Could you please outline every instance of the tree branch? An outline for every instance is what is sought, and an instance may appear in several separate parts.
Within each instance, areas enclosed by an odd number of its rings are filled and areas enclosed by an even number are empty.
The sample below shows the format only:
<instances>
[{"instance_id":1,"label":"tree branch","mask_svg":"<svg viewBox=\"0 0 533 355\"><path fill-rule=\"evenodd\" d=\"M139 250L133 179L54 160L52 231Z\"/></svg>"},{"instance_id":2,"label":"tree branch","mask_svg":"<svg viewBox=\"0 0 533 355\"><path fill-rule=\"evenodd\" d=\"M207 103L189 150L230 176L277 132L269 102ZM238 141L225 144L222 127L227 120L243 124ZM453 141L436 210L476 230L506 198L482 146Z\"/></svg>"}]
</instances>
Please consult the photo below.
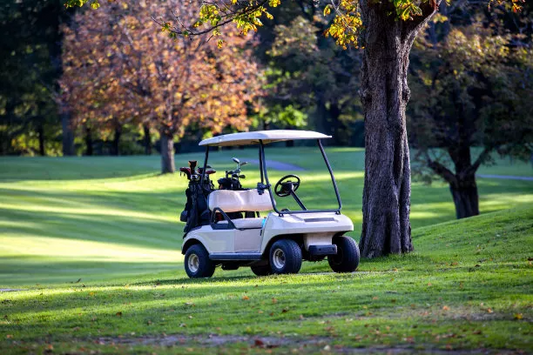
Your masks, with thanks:
<instances>
[{"instance_id":1,"label":"tree branch","mask_svg":"<svg viewBox=\"0 0 533 355\"><path fill-rule=\"evenodd\" d=\"M227 17L226 19L222 20L214 26L209 26L207 29L199 31L195 31L192 26L187 26L180 21L180 23L183 29L181 31L176 27L169 29L170 33L173 33L177 35L181 35L194 36L198 36L213 32L214 30L224 26L229 23L235 20L236 17L242 15L247 15L253 13L267 4L268 0L264 0L259 3L251 6L242 12L242 9L238 9L234 12L230 14L226 14L222 17ZM152 20L161 26L166 25L152 16ZM179 22L179 17L177 19Z\"/></svg>"},{"instance_id":2,"label":"tree branch","mask_svg":"<svg viewBox=\"0 0 533 355\"><path fill-rule=\"evenodd\" d=\"M485 147L483 151L476 160L474 164L471 165L466 171L467 174L475 174L477 170L480 166L490 155L493 149L492 147Z\"/></svg>"},{"instance_id":3,"label":"tree branch","mask_svg":"<svg viewBox=\"0 0 533 355\"><path fill-rule=\"evenodd\" d=\"M447 182L451 185L453 185L457 184L457 179L455 175L455 174L439 162L431 160L428 156L428 167L432 169L435 173L441 177Z\"/></svg>"}]
</instances>

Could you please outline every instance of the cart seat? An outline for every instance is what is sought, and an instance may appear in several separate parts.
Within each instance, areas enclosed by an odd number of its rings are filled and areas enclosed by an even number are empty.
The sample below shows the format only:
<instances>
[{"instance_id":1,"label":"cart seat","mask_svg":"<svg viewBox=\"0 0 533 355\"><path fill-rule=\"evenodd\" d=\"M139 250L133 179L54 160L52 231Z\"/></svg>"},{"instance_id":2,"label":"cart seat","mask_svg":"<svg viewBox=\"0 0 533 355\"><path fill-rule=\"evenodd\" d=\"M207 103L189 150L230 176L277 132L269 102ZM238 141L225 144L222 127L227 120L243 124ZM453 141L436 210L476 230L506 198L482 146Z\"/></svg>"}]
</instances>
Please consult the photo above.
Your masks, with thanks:
<instances>
[{"instance_id":1,"label":"cart seat","mask_svg":"<svg viewBox=\"0 0 533 355\"><path fill-rule=\"evenodd\" d=\"M248 190L216 190L210 193L208 197L208 206L212 212L215 208L219 208L226 213L248 211L268 211L272 210L272 204L268 190L264 190L263 194L260 195L257 189L252 189ZM236 224L237 219L231 220ZM255 220L253 218L244 220ZM258 228L262 228L260 223ZM259 217L258 220L263 221Z\"/></svg>"}]
</instances>

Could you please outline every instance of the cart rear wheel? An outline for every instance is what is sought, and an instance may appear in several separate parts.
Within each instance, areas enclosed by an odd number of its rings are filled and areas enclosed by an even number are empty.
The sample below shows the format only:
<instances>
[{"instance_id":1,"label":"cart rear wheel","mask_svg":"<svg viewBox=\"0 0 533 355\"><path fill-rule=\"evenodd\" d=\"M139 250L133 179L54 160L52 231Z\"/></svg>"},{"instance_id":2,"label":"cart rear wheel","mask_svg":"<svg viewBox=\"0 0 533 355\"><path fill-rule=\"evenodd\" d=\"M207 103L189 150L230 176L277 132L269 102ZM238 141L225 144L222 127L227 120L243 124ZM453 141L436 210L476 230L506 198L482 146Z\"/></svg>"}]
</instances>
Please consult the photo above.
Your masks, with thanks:
<instances>
[{"instance_id":1,"label":"cart rear wheel","mask_svg":"<svg viewBox=\"0 0 533 355\"><path fill-rule=\"evenodd\" d=\"M333 242L337 247L337 254L328 256L328 261L330 266L333 271L341 273L344 272L352 272L356 270L358 266L360 259L360 253L359 249L355 240L349 237L343 236L333 238Z\"/></svg>"},{"instance_id":2,"label":"cart rear wheel","mask_svg":"<svg viewBox=\"0 0 533 355\"><path fill-rule=\"evenodd\" d=\"M187 275L191 278L196 278L211 277L214 273L216 265L209 259L209 254L203 246L199 244L195 244L188 249L186 253L184 262Z\"/></svg>"},{"instance_id":3,"label":"cart rear wheel","mask_svg":"<svg viewBox=\"0 0 533 355\"><path fill-rule=\"evenodd\" d=\"M295 241L288 239L282 239L273 244L270 250L270 266L273 273L278 274L298 273L302 264L302 252L299 246Z\"/></svg>"},{"instance_id":4,"label":"cart rear wheel","mask_svg":"<svg viewBox=\"0 0 533 355\"><path fill-rule=\"evenodd\" d=\"M272 274L272 271L270 265L264 265L262 266L252 266L251 269L254 274L258 276L266 276Z\"/></svg>"}]
</instances>

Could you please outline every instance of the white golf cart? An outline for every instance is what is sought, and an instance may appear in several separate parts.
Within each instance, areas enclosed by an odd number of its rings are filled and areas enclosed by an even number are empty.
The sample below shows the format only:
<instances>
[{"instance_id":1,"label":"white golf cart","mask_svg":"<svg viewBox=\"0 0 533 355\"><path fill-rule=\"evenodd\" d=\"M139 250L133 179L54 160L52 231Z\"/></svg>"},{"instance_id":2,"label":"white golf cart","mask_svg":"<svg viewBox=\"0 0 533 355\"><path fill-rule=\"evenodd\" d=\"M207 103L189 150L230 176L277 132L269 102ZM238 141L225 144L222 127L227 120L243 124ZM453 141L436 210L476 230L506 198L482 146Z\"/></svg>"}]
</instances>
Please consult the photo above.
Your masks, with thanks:
<instances>
[{"instance_id":1,"label":"white golf cart","mask_svg":"<svg viewBox=\"0 0 533 355\"><path fill-rule=\"evenodd\" d=\"M302 260L320 261L327 257L332 270L336 272L352 272L357 269L360 257L359 249L355 241L343 234L354 230L352 221L340 212L342 204L335 179L321 141L331 137L317 132L296 130L269 130L222 135L201 141L199 146L206 146L204 166L197 168L195 161L189 162L189 167L180 169L189 179L188 200L180 219L186 223L182 252L185 256L185 270L190 278L211 277L218 265L227 271L248 265L256 275L296 273L301 269ZM308 210L296 193L301 182L297 175L285 175L274 186L270 185L265 156L265 146L270 143L304 139L316 140L330 175L338 205L335 209ZM256 144L259 149L260 180L254 189L243 189L240 183L242 163L236 157L237 169L226 172L226 177L218 180L219 188L215 190L209 176L216 172L208 165L209 147L235 146ZM300 210L278 209L274 195L281 198L292 196ZM259 212L269 212L262 218Z\"/></svg>"}]
</instances>

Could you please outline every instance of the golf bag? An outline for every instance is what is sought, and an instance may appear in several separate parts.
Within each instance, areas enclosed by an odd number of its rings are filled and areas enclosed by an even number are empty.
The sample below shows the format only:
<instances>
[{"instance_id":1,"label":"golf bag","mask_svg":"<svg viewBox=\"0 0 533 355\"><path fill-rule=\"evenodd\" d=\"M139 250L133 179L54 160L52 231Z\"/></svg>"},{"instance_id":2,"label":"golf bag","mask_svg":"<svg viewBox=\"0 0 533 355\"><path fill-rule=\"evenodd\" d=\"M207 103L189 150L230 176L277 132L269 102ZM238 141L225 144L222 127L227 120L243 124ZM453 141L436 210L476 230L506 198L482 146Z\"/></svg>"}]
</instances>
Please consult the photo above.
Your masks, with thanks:
<instances>
[{"instance_id":1,"label":"golf bag","mask_svg":"<svg viewBox=\"0 0 533 355\"><path fill-rule=\"evenodd\" d=\"M200 168L196 169L196 161L190 161L188 168L183 167L179 170L186 175L189 181L189 185L186 191L186 195L187 199L184 210L181 212L180 219L182 222L186 222L184 230L185 233L196 227L203 225L208 225L211 217L207 202L207 196L214 190L214 186L208 176L216 171L212 170L213 169L206 170L204 180L202 185L201 176L204 169Z\"/></svg>"}]
</instances>

